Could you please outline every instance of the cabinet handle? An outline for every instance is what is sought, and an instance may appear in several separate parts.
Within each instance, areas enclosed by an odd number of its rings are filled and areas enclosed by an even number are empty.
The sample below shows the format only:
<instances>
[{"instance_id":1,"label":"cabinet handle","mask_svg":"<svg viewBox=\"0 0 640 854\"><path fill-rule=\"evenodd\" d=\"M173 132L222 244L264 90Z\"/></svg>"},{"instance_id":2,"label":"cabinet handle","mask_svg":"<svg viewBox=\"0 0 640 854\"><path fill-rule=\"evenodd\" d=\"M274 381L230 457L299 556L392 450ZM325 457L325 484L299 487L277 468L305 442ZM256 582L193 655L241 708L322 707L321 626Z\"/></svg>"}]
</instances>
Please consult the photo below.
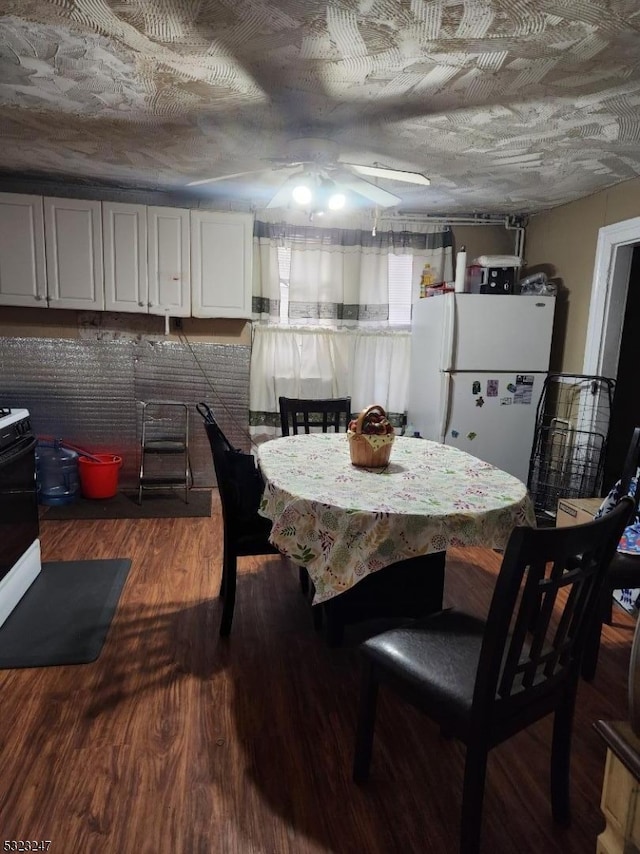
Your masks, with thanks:
<instances>
[{"instance_id":1,"label":"cabinet handle","mask_svg":"<svg viewBox=\"0 0 640 854\"><path fill-rule=\"evenodd\" d=\"M140 306L138 307L145 307L145 303L143 301L139 301L138 305Z\"/></svg>"},{"instance_id":2,"label":"cabinet handle","mask_svg":"<svg viewBox=\"0 0 640 854\"><path fill-rule=\"evenodd\" d=\"M37 294L36 293L35 298L38 302L46 298L44 296L40 294Z\"/></svg>"}]
</instances>

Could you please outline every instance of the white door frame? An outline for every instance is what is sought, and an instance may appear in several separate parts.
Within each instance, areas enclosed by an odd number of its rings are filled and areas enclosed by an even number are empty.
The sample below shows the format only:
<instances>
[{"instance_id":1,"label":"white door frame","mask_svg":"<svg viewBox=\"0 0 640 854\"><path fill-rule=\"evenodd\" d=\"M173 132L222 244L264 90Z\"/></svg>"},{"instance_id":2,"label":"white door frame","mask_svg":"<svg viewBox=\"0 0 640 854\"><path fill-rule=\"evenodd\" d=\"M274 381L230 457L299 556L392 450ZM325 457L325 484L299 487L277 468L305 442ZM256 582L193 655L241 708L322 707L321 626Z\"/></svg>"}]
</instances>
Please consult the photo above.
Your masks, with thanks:
<instances>
[{"instance_id":1,"label":"white door frame","mask_svg":"<svg viewBox=\"0 0 640 854\"><path fill-rule=\"evenodd\" d=\"M583 369L583 373L615 378L617 374L619 353L631 263L634 245L640 243L640 216L599 229L591 296Z\"/></svg>"}]
</instances>

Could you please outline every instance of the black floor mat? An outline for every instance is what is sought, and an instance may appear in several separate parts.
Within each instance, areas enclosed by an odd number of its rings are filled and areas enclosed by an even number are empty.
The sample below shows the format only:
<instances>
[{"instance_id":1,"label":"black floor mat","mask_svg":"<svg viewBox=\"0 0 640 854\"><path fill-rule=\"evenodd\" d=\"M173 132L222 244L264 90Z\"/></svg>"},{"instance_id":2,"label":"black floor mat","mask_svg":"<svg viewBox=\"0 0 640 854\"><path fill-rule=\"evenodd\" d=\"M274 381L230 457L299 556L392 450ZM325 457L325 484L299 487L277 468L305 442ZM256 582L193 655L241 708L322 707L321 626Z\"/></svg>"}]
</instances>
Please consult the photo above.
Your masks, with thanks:
<instances>
[{"instance_id":1,"label":"black floor mat","mask_svg":"<svg viewBox=\"0 0 640 854\"><path fill-rule=\"evenodd\" d=\"M0 668L18 668L87 663L96 660L101 651L131 565L129 559L115 559L44 563L40 573L0 629Z\"/></svg>"}]
</instances>

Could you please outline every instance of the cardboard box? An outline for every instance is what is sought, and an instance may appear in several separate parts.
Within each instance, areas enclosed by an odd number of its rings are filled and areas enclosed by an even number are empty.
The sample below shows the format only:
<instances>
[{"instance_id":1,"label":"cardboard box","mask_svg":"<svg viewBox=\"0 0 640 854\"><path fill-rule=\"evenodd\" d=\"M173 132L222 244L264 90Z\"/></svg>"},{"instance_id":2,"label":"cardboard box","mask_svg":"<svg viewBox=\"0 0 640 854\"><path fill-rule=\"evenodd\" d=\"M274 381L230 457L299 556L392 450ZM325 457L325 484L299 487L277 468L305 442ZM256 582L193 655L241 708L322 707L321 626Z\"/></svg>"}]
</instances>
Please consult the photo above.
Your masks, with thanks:
<instances>
[{"instance_id":1,"label":"cardboard box","mask_svg":"<svg viewBox=\"0 0 640 854\"><path fill-rule=\"evenodd\" d=\"M562 498L558 499L558 506L556 518L556 527L560 527L581 524L591 521L602 503L603 497L593 497L591 498Z\"/></svg>"}]
</instances>

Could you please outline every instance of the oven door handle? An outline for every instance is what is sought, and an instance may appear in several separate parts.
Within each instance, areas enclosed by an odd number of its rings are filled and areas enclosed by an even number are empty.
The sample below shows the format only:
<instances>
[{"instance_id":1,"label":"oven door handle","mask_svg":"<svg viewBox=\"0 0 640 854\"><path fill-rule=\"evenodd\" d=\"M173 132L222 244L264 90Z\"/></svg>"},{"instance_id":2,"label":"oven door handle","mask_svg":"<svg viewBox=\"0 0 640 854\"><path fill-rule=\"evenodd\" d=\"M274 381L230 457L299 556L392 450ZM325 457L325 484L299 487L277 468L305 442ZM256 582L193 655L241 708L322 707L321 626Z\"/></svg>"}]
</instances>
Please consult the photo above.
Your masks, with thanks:
<instances>
[{"instance_id":1,"label":"oven door handle","mask_svg":"<svg viewBox=\"0 0 640 854\"><path fill-rule=\"evenodd\" d=\"M0 453L0 467L11 463L35 449L38 439L34 436L24 436L17 443L4 451Z\"/></svg>"}]
</instances>

